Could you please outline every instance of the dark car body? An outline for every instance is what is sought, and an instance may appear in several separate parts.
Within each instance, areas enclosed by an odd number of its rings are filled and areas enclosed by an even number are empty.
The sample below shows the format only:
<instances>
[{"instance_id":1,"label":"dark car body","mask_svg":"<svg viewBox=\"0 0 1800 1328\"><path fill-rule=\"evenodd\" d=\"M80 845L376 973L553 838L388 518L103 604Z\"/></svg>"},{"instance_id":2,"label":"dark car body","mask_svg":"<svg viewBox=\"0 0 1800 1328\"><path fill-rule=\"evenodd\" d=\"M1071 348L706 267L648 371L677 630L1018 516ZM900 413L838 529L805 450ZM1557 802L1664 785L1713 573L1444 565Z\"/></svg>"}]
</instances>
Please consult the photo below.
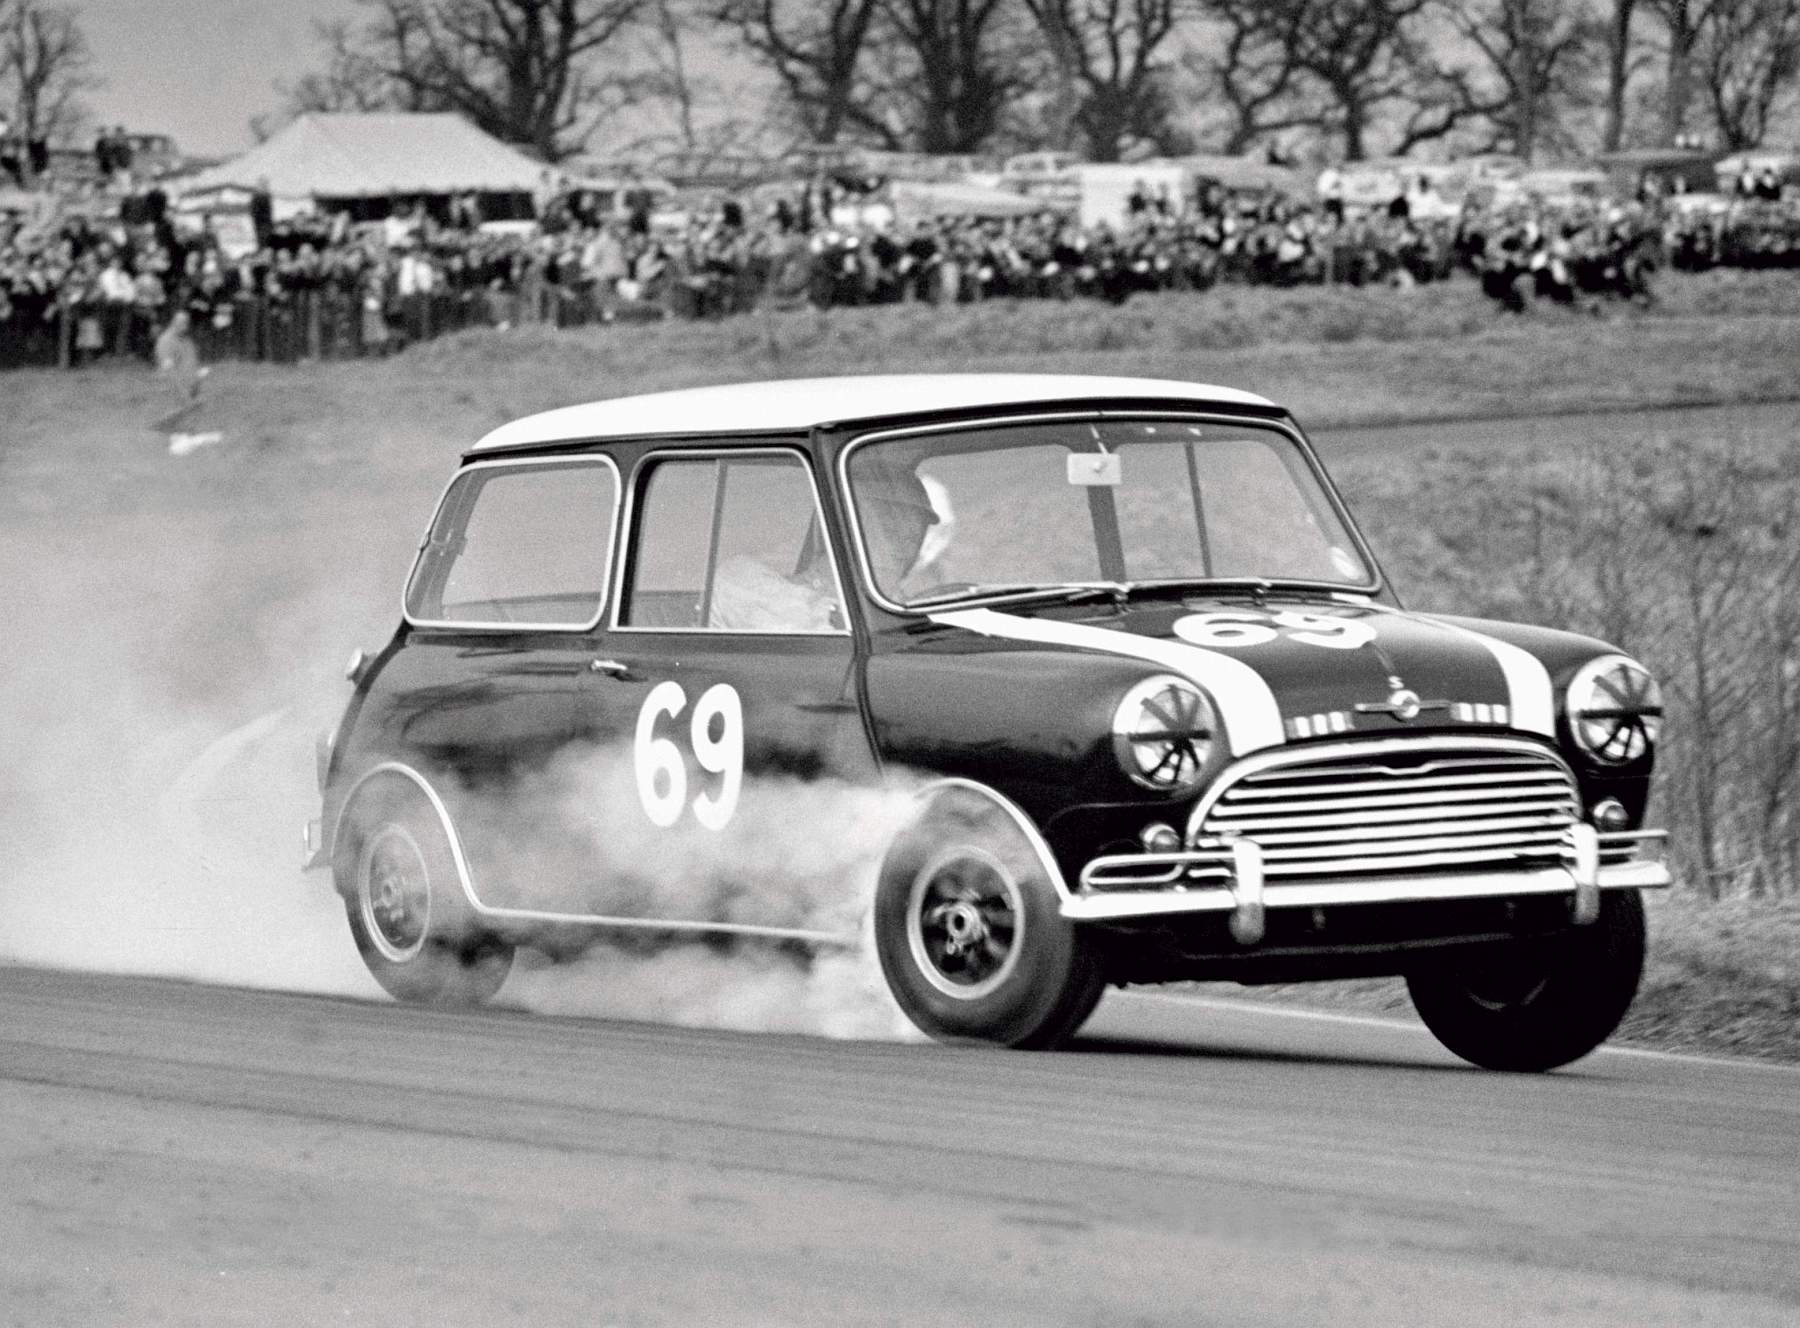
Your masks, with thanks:
<instances>
[{"instance_id":1,"label":"dark car body","mask_svg":"<svg viewBox=\"0 0 1800 1328\"><path fill-rule=\"evenodd\" d=\"M504 870L511 838L484 833L483 800L574 749L635 749L642 806L614 805L608 815L732 833L745 780L826 781L871 787L904 775L924 801L949 788L991 807L1036 857L1063 923L1090 939L1109 983L1226 976L1252 981L1404 971L1410 954L1560 932L1593 920L1603 894L1668 884L1661 862L1641 857L1652 750L1645 740L1622 760L1595 759L1573 725L1655 722L1654 695L1628 714L1568 710L1576 675L1631 665L1601 642L1543 628L1410 613L1400 607L1292 419L1272 403L1227 389L1146 380L944 376L765 384L639 397L550 413L501 428L468 453L424 548L403 624L382 651L353 665L355 695L321 755L322 819L308 830L317 863L337 863L341 891L356 889L343 847L346 810L370 781L408 784L445 833L462 913L511 945L576 927L748 935L807 943L855 942L750 899L686 915L548 904ZM873 535L860 529L852 460L871 439L923 437L1020 421L1139 421L1133 427L1251 428L1289 440L1343 529L1345 586L1246 577L1161 584L998 589L933 603L896 603L872 566ZM808 556L839 607L800 632L700 628L649 563L683 559L680 542L651 548L645 512L704 510L673 487L710 464L717 475L705 596L718 573L726 462L757 461L756 483L792 485L770 512L815 505ZM611 497L603 602L593 610L545 602L554 622L532 623L530 610L459 607L460 621L420 616L435 556L463 557L456 508L486 475L587 486L595 522ZM1213 717L1195 746L1125 732L1121 697L1172 678ZM1130 772L1131 745L1199 764L1180 786L1161 791Z\"/></svg>"}]
</instances>

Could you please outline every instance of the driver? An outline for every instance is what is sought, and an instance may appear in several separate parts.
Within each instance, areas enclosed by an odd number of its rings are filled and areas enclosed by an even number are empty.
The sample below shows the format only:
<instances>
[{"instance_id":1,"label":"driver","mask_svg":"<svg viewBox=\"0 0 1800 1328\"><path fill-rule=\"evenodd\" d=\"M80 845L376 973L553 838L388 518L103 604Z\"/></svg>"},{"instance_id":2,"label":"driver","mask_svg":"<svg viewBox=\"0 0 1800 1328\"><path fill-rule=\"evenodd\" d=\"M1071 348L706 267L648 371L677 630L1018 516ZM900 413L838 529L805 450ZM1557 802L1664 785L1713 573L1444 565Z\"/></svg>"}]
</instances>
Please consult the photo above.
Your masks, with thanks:
<instances>
[{"instance_id":1,"label":"driver","mask_svg":"<svg viewBox=\"0 0 1800 1328\"><path fill-rule=\"evenodd\" d=\"M953 541L955 518L947 488L937 478L910 473L859 486L856 491L857 509L862 522L869 561L876 586L888 597L901 603L944 582L935 568Z\"/></svg>"}]
</instances>

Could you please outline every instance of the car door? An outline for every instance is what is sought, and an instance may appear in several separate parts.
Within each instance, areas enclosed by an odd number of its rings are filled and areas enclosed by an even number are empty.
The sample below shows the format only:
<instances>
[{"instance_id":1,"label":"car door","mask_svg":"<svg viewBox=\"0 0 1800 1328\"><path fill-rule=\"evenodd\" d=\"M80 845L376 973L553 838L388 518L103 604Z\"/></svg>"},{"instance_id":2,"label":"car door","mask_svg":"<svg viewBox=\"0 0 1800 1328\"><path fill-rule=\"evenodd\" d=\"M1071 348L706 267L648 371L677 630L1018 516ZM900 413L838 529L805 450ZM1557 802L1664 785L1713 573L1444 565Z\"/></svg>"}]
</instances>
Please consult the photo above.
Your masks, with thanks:
<instances>
[{"instance_id":1,"label":"car door","mask_svg":"<svg viewBox=\"0 0 1800 1328\"><path fill-rule=\"evenodd\" d=\"M445 494L409 581L405 603L407 630L403 645L386 660L370 699L389 711L382 729L394 752L479 786L542 763L574 735L580 687L592 657L590 634L603 613L620 492L619 472L610 458L599 455L476 463L461 470Z\"/></svg>"},{"instance_id":2,"label":"car door","mask_svg":"<svg viewBox=\"0 0 1800 1328\"><path fill-rule=\"evenodd\" d=\"M823 915L819 895L836 891L834 853L822 843L876 772L855 691L855 656L838 567L826 535L811 461L796 447L662 449L646 455L633 472L617 605L582 694L581 727L613 760L608 807L609 857L597 886L607 912L727 931L804 935L837 930Z\"/></svg>"},{"instance_id":3,"label":"car door","mask_svg":"<svg viewBox=\"0 0 1800 1328\"><path fill-rule=\"evenodd\" d=\"M515 878L506 861L513 836L502 829L577 734L582 691L594 654L593 632L604 613L621 489L619 470L610 457L595 455L478 462L461 470L445 494L407 586L405 636L372 681L363 731L376 736L360 764L395 758L419 768L451 803L483 904L517 905Z\"/></svg>"}]
</instances>

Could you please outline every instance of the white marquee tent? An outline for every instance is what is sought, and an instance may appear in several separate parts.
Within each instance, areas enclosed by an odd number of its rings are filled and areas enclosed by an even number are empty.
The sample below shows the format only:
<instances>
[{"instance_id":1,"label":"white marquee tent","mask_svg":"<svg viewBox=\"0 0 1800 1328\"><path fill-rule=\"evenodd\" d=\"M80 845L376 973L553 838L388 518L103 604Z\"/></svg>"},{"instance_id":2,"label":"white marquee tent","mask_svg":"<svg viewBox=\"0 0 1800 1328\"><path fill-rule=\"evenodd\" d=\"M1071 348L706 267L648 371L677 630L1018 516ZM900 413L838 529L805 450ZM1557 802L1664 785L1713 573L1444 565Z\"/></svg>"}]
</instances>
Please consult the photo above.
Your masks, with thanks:
<instances>
[{"instance_id":1,"label":"white marquee tent","mask_svg":"<svg viewBox=\"0 0 1800 1328\"><path fill-rule=\"evenodd\" d=\"M267 190L273 197L286 200L355 199L470 193L531 194L558 177L552 169L495 139L453 113L314 113L300 116L264 142L237 157L180 182L181 193L199 193L231 187Z\"/></svg>"}]
</instances>

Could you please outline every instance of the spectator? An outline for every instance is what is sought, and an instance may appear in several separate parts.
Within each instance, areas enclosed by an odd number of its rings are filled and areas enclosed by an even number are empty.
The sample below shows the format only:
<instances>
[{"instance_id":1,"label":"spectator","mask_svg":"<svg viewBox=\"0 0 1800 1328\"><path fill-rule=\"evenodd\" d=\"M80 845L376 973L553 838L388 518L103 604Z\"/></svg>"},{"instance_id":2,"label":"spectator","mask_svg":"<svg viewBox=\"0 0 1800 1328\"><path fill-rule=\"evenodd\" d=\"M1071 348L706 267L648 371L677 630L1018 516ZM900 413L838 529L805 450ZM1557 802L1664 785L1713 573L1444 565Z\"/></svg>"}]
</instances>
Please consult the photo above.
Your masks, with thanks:
<instances>
[{"instance_id":1,"label":"spectator","mask_svg":"<svg viewBox=\"0 0 1800 1328\"><path fill-rule=\"evenodd\" d=\"M1336 224L1341 224L1344 218L1343 179L1341 172L1334 166L1327 166L1320 174L1316 183L1316 189L1325 215Z\"/></svg>"},{"instance_id":2,"label":"spectator","mask_svg":"<svg viewBox=\"0 0 1800 1328\"><path fill-rule=\"evenodd\" d=\"M155 422L153 430L167 435L170 453L179 456L221 440L222 435L215 431L194 431L192 427L203 409L202 386L209 372L200 362L198 351L192 337L189 316L185 310L178 310L155 342L156 370L167 379L175 408Z\"/></svg>"},{"instance_id":3,"label":"spectator","mask_svg":"<svg viewBox=\"0 0 1800 1328\"><path fill-rule=\"evenodd\" d=\"M27 176L26 145L22 140L13 138L10 122L4 115L0 115L0 177L10 177L16 187L23 188L27 186ZM0 178L0 184L4 184L6 179Z\"/></svg>"},{"instance_id":4,"label":"spectator","mask_svg":"<svg viewBox=\"0 0 1800 1328\"><path fill-rule=\"evenodd\" d=\"M805 185L750 214L736 199L694 208L684 222L652 221L640 195L631 218L585 223L558 207L535 236L489 235L468 226L428 227L419 208L406 204L383 226L354 228L341 216L261 222L242 248L209 231L185 231L149 195L122 208L118 218L0 220L0 363L82 363L109 352L149 353L152 333L181 309L206 357L291 358L386 352L397 342L460 327L554 317L561 324L675 313L718 317L759 307L1034 298L1127 300L1136 293L1237 283L1414 284L1470 272L1503 305L1523 309L1533 297L1593 307L1603 298L1644 298L1663 251L1681 267L1800 265L1800 207L1769 200L1780 178L1771 170L1727 209L1662 213L1660 203L1611 211L1588 204L1452 210L1426 191L1401 215L1348 205L1326 172L1317 206L1232 194L1211 183L1190 204L1144 187L1137 210L1117 225L1086 225L1053 213L987 220L927 216L900 222L856 180Z\"/></svg>"}]
</instances>

